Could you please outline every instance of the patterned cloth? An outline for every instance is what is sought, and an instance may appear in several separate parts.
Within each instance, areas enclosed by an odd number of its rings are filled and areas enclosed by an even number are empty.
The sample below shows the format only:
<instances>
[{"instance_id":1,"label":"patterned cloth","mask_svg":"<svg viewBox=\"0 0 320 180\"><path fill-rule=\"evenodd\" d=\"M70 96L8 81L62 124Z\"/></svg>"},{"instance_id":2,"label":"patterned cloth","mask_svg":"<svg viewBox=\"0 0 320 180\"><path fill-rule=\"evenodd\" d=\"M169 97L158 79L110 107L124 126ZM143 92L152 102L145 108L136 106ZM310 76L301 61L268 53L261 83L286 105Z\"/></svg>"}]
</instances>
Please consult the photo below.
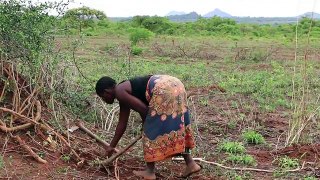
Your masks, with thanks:
<instances>
[{"instance_id":1,"label":"patterned cloth","mask_svg":"<svg viewBox=\"0 0 320 180\"><path fill-rule=\"evenodd\" d=\"M154 75L149 80L146 92L146 97L149 102L149 111L143 126L143 139L144 157L146 162L153 162L162 160L184 152L188 149L195 147L194 139L190 123L189 112L187 105L187 100L185 88L181 81L177 78L166 75Z\"/></svg>"}]
</instances>

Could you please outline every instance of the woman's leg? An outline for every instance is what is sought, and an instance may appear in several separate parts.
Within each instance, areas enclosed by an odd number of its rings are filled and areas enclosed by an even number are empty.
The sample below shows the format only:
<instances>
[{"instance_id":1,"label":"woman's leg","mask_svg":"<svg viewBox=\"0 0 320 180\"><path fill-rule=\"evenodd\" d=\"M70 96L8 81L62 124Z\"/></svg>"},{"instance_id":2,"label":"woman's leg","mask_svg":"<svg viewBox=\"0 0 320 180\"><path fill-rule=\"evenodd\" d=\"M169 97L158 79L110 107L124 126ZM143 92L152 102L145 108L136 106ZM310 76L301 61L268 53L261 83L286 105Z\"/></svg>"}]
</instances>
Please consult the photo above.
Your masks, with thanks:
<instances>
[{"instance_id":1,"label":"woman's leg","mask_svg":"<svg viewBox=\"0 0 320 180\"><path fill-rule=\"evenodd\" d=\"M145 179L156 179L155 172L155 162L147 162L146 165L146 170L142 171L133 171L134 174L138 176L143 177Z\"/></svg>"}]
</instances>

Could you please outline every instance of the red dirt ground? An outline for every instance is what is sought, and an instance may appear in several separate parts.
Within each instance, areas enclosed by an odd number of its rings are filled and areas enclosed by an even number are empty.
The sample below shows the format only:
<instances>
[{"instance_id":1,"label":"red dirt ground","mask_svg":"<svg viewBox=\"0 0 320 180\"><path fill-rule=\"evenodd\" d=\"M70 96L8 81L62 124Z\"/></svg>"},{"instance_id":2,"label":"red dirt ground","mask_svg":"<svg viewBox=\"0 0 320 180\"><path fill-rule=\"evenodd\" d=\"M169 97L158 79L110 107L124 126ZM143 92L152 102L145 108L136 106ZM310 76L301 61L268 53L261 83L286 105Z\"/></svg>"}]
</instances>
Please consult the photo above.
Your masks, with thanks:
<instances>
[{"instance_id":1,"label":"red dirt ground","mask_svg":"<svg viewBox=\"0 0 320 180\"><path fill-rule=\"evenodd\" d=\"M286 155L292 158L297 158L301 162L307 162L307 168L294 174L293 177L303 177L307 175L317 176L319 172L319 160L320 144L300 145L296 145L284 148L285 135L288 125L287 121L286 110L282 109L277 109L274 113L263 112L259 111L254 102L247 97L241 96L230 96L224 93L219 93L217 87L203 89L199 88L190 90L189 94L193 95L190 99L190 106L195 126L195 134L197 142L197 148L194 152L194 157L200 157L210 161L222 163L228 166L232 166L232 164L224 163L225 154L216 150L217 145L225 139L241 141L240 135L242 130L246 127L253 127L263 135L270 146L258 145L259 146L246 145L247 153L255 157L257 164L254 168L267 169L278 169L275 161L278 157ZM27 144L44 157L49 162L46 164L40 164L35 161L16 143L6 134L0 131L0 146L4 164L0 172L0 179L112 179L116 179L114 171L110 174L104 169L92 164L97 158L104 159L104 151L102 147L79 130L70 134L70 141L72 146L87 163L80 167L76 163L73 159L69 160L64 157L70 153L66 148L53 152L47 147L43 146L43 142L31 129L20 133ZM119 179L140 179L133 175L132 171L140 169L144 166L141 151L141 142L139 142L118 160L115 166L119 175ZM158 169L157 175L158 179L177 179L176 175L182 171L184 166L183 162L175 162L168 160L157 165ZM232 172L211 165L203 164L204 170L192 176L192 179L230 179ZM272 179L274 178L272 173L251 172L251 179ZM252 105L250 109L243 106L233 107L232 102L244 102L248 102ZM86 127L97 133L101 133L102 129L86 123ZM122 148L130 139L130 135L126 134L121 143ZM201 98L207 98L207 103L203 103ZM237 122L232 126L229 124L233 121ZM200 94L207 94L204 96L197 96Z\"/></svg>"}]
</instances>

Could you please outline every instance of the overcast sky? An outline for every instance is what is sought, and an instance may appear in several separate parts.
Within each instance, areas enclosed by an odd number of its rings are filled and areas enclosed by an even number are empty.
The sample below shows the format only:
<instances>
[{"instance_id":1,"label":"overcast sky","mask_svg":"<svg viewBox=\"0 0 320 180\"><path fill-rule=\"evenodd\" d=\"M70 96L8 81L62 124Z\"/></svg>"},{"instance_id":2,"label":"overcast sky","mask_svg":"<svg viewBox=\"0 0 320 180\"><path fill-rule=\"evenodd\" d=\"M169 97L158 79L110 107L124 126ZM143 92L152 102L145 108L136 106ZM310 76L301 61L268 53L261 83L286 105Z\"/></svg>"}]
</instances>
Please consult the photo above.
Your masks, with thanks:
<instances>
[{"instance_id":1,"label":"overcast sky","mask_svg":"<svg viewBox=\"0 0 320 180\"><path fill-rule=\"evenodd\" d=\"M234 16L268 17L283 17L294 16L313 11L319 13L320 13L320 0L74 0L74 3L71 3L70 8L85 6L103 11L109 17L125 17L139 15L154 15L163 16L167 14L171 11L181 11L187 13L194 11L199 14L203 15L217 8Z\"/></svg>"}]
</instances>

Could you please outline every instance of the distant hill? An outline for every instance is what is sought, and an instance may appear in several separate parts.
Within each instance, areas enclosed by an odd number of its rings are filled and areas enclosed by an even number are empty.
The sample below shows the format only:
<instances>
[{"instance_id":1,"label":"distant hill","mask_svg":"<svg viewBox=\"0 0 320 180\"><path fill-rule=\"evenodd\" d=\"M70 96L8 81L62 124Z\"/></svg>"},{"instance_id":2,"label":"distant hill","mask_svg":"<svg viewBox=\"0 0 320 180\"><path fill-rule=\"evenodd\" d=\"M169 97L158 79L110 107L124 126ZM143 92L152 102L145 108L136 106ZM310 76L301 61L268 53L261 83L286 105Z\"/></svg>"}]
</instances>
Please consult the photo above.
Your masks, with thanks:
<instances>
[{"instance_id":1,"label":"distant hill","mask_svg":"<svg viewBox=\"0 0 320 180\"><path fill-rule=\"evenodd\" d=\"M172 11L170 12L165 16L169 16L180 15L184 15L187 13L183 12L176 11Z\"/></svg>"},{"instance_id":2,"label":"distant hill","mask_svg":"<svg viewBox=\"0 0 320 180\"><path fill-rule=\"evenodd\" d=\"M210 18L216 16L225 18L229 18L233 16L229 14L220 10L221 9L215 9L215 10L208 13L204 15L203 16L203 17L208 18Z\"/></svg>"},{"instance_id":3,"label":"distant hill","mask_svg":"<svg viewBox=\"0 0 320 180\"><path fill-rule=\"evenodd\" d=\"M299 16L300 17L305 17L312 18L313 17L315 19L320 19L320 14L318 13L312 12L314 13L310 12L306 12L308 13L305 13Z\"/></svg>"},{"instance_id":4,"label":"distant hill","mask_svg":"<svg viewBox=\"0 0 320 180\"><path fill-rule=\"evenodd\" d=\"M181 15L177 15L167 16L167 17L170 21L177 22L190 22L198 20L201 16L202 15L200 15L195 12L191 12L191 13Z\"/></svg>"},{"instance_id":5,"label":"distant hill","mask_svg":"<svg viewBox=\"0 0 320 180\"><path fill-rule=\"evenodd\" d=\"M294 23L297 21L297 17L302 18L300 17L305 17L317 19L320 20L320 14L318 13L313 13L313 17L311 12L307 12L298 16L294 17L243 17L239 17L233 16L219 9L216 9L204 15L203 14L203 18L210 18L216 16L218 16L224 18L229 18L234 20L238 23L262 24L279 24L290 23ZM193 22L197 20L202 17L201 15L195 12L186 13L182 12L175 11L171 11L166 17L171 21L176 22ZM131 19L133 17L110 17L108 18L112 21L127 21Z\"/></svg>"}]
</instances>

